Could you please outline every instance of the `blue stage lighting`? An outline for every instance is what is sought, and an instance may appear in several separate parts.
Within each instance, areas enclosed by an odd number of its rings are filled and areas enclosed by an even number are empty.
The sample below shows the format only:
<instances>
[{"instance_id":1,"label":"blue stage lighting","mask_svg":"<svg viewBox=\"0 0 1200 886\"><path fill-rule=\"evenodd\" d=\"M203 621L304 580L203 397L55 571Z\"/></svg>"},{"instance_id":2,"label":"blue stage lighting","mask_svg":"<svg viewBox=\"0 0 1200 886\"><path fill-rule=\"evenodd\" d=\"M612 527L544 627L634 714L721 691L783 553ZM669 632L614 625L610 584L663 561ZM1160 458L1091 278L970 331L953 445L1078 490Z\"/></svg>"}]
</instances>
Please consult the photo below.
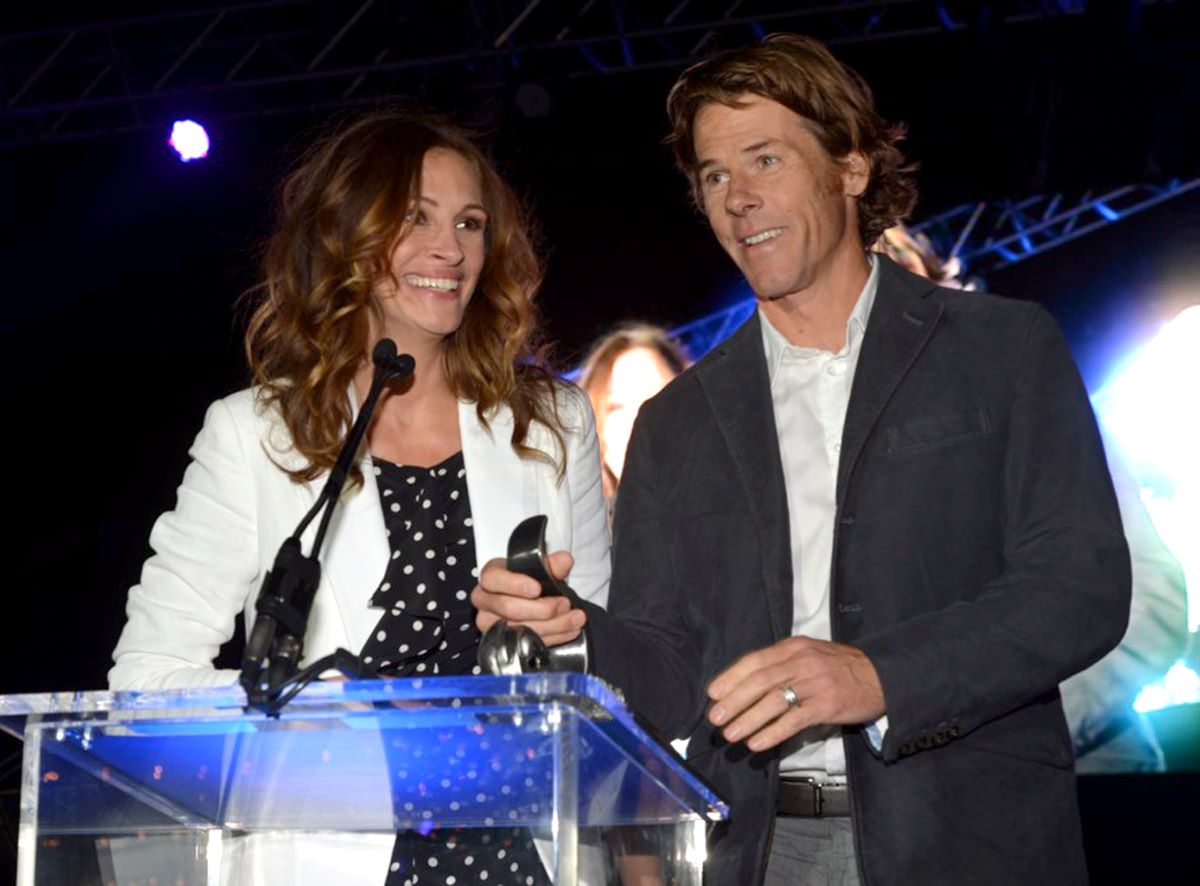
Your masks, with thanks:
<instances>
[{"instance_id":1,"label":"blue stage lighting","mask_svg":"<svg viewBox=\"0 0 1200 886\"><path fill-rule=\"evenodd\" d=\"M1188 591L1188 629L1195 632L1200 624L1200 547L1195 543L1200 536L1200 414L1196 404L1196 379L1200 377L1200 305L1187 308L1167 323L1150 342L1125 361L1092 399L1097 415L1142 487L1142 498L1161 538L1183 568ZM1169 706L1200 701L1200 674L1183 662L1177 663L1162 681L1146 687L1135 701L1135 709L1143 713Z\"/></svg>"},{"instance_id":2,"label":"blue stage lighting","mask_svg":"<svg viewBox=\"0 0 1200 886\"><path fill-rule=\"evenodd\" d=\"M1177 662L1160 681L1147 686L1140 693L1134 703L1134 710L1140 713L1146 713L1172 706L1185 704L1200 703L1200 674L1182 662Z\"/></svg>"},{"instance_id":3,"label":"blue stage lighting","mask_svg":"<svg viewBox=\"0 0 1200 886\"><path fill-rule=\"evenodd\" d=\"M178 155L181 161L186 163L207 157L211 144L208 133L202 125L192 119L174 121L168 142Z\"/></svg>"}]
</instances>

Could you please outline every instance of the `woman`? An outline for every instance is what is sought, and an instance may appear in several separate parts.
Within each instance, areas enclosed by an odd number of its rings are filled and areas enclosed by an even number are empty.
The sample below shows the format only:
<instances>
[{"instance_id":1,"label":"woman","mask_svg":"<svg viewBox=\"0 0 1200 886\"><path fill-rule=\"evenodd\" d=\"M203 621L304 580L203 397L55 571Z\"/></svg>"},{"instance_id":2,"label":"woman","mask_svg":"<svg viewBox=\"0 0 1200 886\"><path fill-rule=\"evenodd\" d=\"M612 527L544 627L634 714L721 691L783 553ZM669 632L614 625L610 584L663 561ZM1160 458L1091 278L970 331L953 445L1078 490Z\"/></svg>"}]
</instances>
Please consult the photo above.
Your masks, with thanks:
<instances>
[{"instance_id":1,"label":"woman","mask_svg":"<svg viewBox=\"0 0 1200 886\"><path fill-rule=\"evenodd\" d=\"M279 221L266 252L264 292L248 328L246 350L256 386L212 404L193 448L175 510L160 517L150 537L155 551L129 595L126 622L108 679L115 690L232 684L239 674L211 664L241 610L251 626L258 588L278 549L314 501L371 380L371 347L385 335L417 361L413 378L381 398L363 453L322 550L323 571L305 640L303 665L341 647L361 653L363 663L384 676L474 673L478 633L468 598L479 564L505 553L508 534L522 519L541 512L549 517L548 544L575 553L572 587L601 606L607 596L609 548L592 415L581 392L558 383L537 358L534 298L541 271L514 197L476 146L454 127L408 113L373 113L321 139L284 183ZM402 878L415 853L441 853L445 875L470 842L409 837L399 840L392 868ZM524 833L521 880L541 874Z\"/></svg>"},{"instance_id":2,"label":"woman","mask_svg":"<svg viewBox=\"0 0 1200 886\"><path fill-rule=\"evenodd\" d=\"M633 323L620 326L597 340L589 350L581 369L580 384L589 397L595 415L599 439L605 497L610 503L614 500L622 471L626 448L633 424L641 404L654 395L691 363L686 354L662 327L642 323Z\"/></svg>"}]
</instances>

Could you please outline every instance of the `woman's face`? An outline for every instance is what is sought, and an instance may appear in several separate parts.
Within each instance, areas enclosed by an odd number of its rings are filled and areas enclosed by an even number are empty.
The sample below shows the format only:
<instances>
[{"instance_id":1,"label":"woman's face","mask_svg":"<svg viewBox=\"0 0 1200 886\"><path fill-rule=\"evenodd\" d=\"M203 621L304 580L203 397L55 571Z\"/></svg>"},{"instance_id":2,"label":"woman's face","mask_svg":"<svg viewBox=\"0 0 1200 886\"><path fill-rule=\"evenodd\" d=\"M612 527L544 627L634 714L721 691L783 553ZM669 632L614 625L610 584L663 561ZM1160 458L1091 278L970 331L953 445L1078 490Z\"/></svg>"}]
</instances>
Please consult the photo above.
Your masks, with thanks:
<instances>
[{"instance_id":1,"label":"woman's face","mask_svg":"<svg viewBox=\"0 0 1200 886\"><path fill-rule=\"evenodd\" d=\"M488 218L484 205L479 175L462 155L443 147L428 150L423 161L419 195L407 217L409 231L397 244L390 259L394 280L385 278L374 289L383 318L383 334L393 337L400 346L431 339L440 342L459 328L483 266L485 255L485 230Z\"/></svg>"},{"instance_id":2,"label":"woman's face","mask_svg":"<svg viewBox=\"0 0 1200 886\"><path fill-rule=\"evenodd\" d=\"M608 394L602 423L601 442L604 462L616 479L620 480L628 442L634 420L642 403L659 392L675 376L657 352L648 347L635 347L621 353L612 365Z\"/></svg>"}]
</instances>

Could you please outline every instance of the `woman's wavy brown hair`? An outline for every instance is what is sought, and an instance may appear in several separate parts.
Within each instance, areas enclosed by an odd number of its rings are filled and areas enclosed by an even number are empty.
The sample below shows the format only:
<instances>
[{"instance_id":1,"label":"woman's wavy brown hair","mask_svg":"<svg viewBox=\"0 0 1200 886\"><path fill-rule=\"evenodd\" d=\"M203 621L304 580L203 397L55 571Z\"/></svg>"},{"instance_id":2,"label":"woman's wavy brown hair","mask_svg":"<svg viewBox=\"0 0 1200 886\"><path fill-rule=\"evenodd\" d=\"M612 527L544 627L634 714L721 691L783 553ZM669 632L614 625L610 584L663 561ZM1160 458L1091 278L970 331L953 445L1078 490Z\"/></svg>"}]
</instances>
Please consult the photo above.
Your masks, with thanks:
<instances>
[{"instance_id":1,"label":"woman's wavy brown hair","mask_svg":"<svg viewBox=\"0 0 1200 886\"><path fill-rule=\"evenodd\" d=\"M863 152L869 160L871 176L866 190L858 199L858 225L863 244L869 248L885 230L907 217L916 202L916 186L911 174L916 167L907 164L897 145L906 132L902 124L889 124L876 112L869 86L855 71L837 61L822 43L804 36L782 33L769 35L762 42L715 55L689 67L679 77L668 96L667 109L673 130L666 140L673 150L677 164L688 179L697 205L701 206L693 128L696 115L706 104L717 103L737 108L747 95L757 95L779 103L804 118L827 153L837 161L855 150Z\"/></svg>"},{"instance_id":2,"label":"woman's wavy brown hair","mask_svg":"<svg viewBox=\"0 0 1200 886\"><path fill-rule=\"evenodd\" d=\"M543 274L520 203L481 151L463 131L439 118L409 111L375 111L333 129L316 142L282 183L277 222L266 248L263 279L245 337L245 350L262 405L277 408L289 433L291 446L306 464L287 471L296 482L311 480L331 468L353 417L348 391L369 353L369 312L379 310L372 294L377 283L392 274L390 257L397 242L407 233L405 216L419 196L423 158L431 148L446 148L459 154L478 172L487 219L485 264L459 329L448 337L443 351L446 376L457 398L473 403L484 427L496 406L507 405L515 418L511 444L520 455L557 461L562 472L563 435L555 395L555 379L544 361L534 297ZM561 457L540 451L526 443L533 421L548 428Z\"/></svg>"}]
</instances>

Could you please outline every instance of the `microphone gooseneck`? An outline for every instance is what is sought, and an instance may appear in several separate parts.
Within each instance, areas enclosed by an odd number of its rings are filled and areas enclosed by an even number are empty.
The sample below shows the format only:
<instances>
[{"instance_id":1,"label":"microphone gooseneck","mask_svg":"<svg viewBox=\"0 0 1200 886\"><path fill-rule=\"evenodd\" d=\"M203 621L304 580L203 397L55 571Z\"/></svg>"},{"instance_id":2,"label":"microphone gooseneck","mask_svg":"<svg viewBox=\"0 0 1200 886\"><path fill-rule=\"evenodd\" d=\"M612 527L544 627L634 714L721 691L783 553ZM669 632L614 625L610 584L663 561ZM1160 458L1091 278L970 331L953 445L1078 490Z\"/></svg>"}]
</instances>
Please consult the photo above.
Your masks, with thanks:
<instances>
[{"instance_id":1,"label":"microphone gooseneck","mask_svg":"<svg viewBox=\"0 0 1200 886\"><path fill-rule=\"evenodd\" d=\"M398 354L394 341L384 338L377 343L372 352L374 370L370 389L324 486L314 505L305 515L293 533L282 544L271 569L265 577L256 602L256 622L246 644L240 681L247 694L248 704L275 714L307 681L283 693L284 686L296 678L309 616L321 574L319 558L330 521L384 386L408 378L415 371L415 361L409 354ZM304 671L310 681L333 662L345 670L361 674L355 657L344 649ZM302 552L301 536L319 512L321 519L308 556Z\"/></svg>"}]
</instances>

